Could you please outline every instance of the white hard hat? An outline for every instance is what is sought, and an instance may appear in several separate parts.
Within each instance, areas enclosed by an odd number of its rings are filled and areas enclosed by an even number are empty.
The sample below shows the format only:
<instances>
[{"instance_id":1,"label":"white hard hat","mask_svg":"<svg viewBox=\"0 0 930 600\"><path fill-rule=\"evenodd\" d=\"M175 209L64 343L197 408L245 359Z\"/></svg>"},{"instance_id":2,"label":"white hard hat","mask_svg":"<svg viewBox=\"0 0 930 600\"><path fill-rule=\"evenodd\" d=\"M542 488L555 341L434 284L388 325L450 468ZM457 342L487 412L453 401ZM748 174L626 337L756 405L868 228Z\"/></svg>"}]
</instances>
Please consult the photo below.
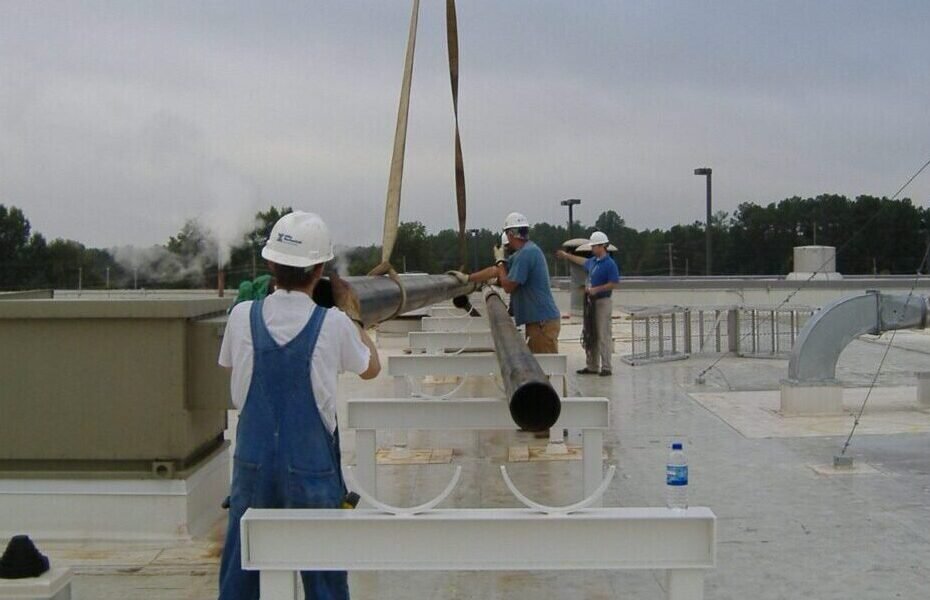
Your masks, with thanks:
<instances>
[{"instance_id":1,"label":"white hard hat","mask_svg":"<svg viewBox=\"0 0 930 600\"><path fill-rule=\"evenodd\" d=\"M592 246L597 245L605 245L609 244L609 240L607 235L600 231L596 231L591 234L590 243Z\"/></svg>"},{"instance_id":2,"label":"white hard hat","mask_svg":"<svg viewBox=\"0 0 930 600\"><path fill-rule=\"evenodd\" d=\"M509 240L506 233L502 233L501 236L501 247L505 247L509 245Z\"/></svg>"},{"instance_id":3,"label":"white hard hat","mask_svg":"<svg viewBox=\"0 0 930 600\"><path fill-rule=\"evenodd\" d=\"M503 228L505 231L509 229L517 228L530 227L529 223L526 217L522 213L513 212L506 217Z\"/></svg>"},{"instance_id":4,"label":"white hard hat","mask_svg":"<svg viewBox=\"0 0 930 600\"><path fill-rule=\"evenodd\" d=\"M266 243L261 252L262 257L277 264L295 267L308 267L332 260L334 256L332 242L328 227L316 213L296 211L283 216L276 222Z\"/></svg>"}]
</instances>

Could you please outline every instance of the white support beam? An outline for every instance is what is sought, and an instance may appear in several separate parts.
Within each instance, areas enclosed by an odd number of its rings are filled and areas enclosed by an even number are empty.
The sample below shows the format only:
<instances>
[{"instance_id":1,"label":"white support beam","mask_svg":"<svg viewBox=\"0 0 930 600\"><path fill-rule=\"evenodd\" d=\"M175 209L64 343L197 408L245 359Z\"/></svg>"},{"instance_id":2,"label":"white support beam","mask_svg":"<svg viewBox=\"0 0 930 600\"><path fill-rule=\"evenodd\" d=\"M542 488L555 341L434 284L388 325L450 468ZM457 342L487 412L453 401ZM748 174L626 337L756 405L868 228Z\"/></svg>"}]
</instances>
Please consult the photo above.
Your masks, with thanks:
<instances>
[{"instance_id":1,"label":"white support beam","mask_svg":"<svg viewBox=\"0 0 930 600\"><path fill-rule=\"evenodd\" d=\"M486 317L454 316L431 316L421 318L421 330L426 332L433 331L457 332L468 331L476 331L487 330L489 327L489 323Z\"/></svg>"},{"instance_id":2,"label":"white support beam","mask_svg":"<svg viewBox=\"0 0 930 600\"><path fill-rule=\"evenodd\" d=\"M356 475L359 483L371 496L378 497L378 486L376 474L376 430L394 430L395 437L409 430L513 430L515 426L510 415L507 401L499 398L476 398L435 400L390 398L350 399L347 404L347 427L356 430ZM561 432L563 428L582 429L582 465L584 497L590 495L603 480L603 430L609 425L609 401L605 398L578 398L562 398L560 417L554 428Z\"/></svg>"},{"instance_id":3,"label":"white support beam","mask_svg":"<svg viewBox=\"0 0 930 600\"><path fill-rule=\"evenodd\" d=\"M497 375L501 372L496 353L465 353L457 355L401 355L388 357L388 374L395 377L455 376L472 376ZM568 370L567 356L563 354L538 354L534 356L544 373L551 376L565 376Z\"/></svg>"},{"instance_id":4,"label":"white support beam","mask_svg":"<svg viewBox=\"0 0 930 600\"><path fill-rule=\"evenodd\" d=\"M392 398L369 398L365 399L352 399L347 402L347 427L353 429L391 429L406 430L413 429L436 430L515 430L506 400L499 398L472 398L433 400ZM562 398L561 413L554 427L585 429L602 429L608 426L608 402L607 398L583 397Z\"/></svg>"},{"instance_id":5,"label":"white support beam","mask_svg":"<svg viewBox=\"0 0 930 600\"><path fill-rule=\"evenodd\" d=\"M603 430L590 428L582 431L583 492L585 497L589 496L596 490L603 475ZM595 505L600 507L603 503L599 500Z\"/></svg>"},{"instance_id":6,"label":"white support beam","mask_svg":"<svg viewBox=\"0 0 930 600\"><path fill-rule=\"evenodd\" d=\"M497 571L596 570L667 570L667 599L672 600L700 600L703 596L703 573L716 565L716 517L709 508L693 507L682 511L659 508L592 508L577 513L548 515L525 509L440 509L417 515L391 515L368 509L340 510L249 509L241 520L243 569L262 571L262 600L295 600L294 573L301 570L455 571L468 570Z\"/></svg>"},{"instance_id":7,"label":"white support beam","mask_svg":"<svg viewBox=\"0 0 930 600\"><path fill-rule=\"evenodd\" d=\"M424 351L428 354L437 354L449 351L457 351L462 350L475 351L479 350L492 351L494 347L490 331L485 329L480 331L468 332L412 332L408 334L409 349L416 351Z\"/></svg>"},{"instance_id":8,"label":"white support beam","mask_svg":"<svg viewBox=\"0 0 930 600\"><path fill-rule=\"evenodd\" d=\"M376 429L360 429L356 431L355 444L356 466L355 474L357 479L366 490L373 495L377 495L377 470L376 456L377 450Z\"/></svg>"},{"instance_id":9,"label":"white support beam","mask_svg":"<svg viewBox=\"0 0 930 600\"><path fill-rule=\"evenodd\" d=\"M260 574L260 596L261 600L284 598L296 600L297 598L298 581L299 577L297 571L262 570Z\"/></svg>"}]
</instances>

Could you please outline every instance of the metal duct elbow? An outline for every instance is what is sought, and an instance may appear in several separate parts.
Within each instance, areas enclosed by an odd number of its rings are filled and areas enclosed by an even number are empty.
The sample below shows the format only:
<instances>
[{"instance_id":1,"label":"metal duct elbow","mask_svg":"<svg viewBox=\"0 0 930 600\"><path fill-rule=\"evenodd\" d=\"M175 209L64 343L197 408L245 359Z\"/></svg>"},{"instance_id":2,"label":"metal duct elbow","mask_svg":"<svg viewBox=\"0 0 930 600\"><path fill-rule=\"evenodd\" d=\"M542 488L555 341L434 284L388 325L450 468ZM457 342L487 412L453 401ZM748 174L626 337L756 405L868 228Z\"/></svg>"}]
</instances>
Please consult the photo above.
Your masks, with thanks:
<instances>
[{"instance_id":1,"label":"metal duct elbow","mask_svg":"<svg viewBox=\"0 0 930 600\"><path fill-rule=\"evenodd\" d=\"M837 362L841 353L852 340L863 334L877 335L890 330L926 327L928 314L928 298L919 295L882 294L876 291L869 291L860 295L842 298L828 304L810 318L800 332L789 359L788 380L792 382L820 383L834 381Z\"/></svg>"}]
</instances>

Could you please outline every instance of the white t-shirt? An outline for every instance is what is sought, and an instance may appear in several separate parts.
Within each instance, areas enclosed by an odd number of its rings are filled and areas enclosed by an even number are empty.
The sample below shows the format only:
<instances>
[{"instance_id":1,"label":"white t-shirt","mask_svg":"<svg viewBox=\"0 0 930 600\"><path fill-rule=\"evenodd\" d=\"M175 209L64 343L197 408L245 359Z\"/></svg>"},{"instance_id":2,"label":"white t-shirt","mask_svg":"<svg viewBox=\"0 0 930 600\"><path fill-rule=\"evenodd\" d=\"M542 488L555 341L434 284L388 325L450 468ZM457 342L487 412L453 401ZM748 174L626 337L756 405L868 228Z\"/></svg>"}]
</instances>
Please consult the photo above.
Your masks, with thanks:
<instances>
[{"instance_id":1,"label":"white t-shirt","mask_svg":"<svg viewBox=\"0 0 930 600\"><path fill-rule=\"evenodd\" d=\"M338 374L347 371L359 374L367 370L371 353L361 339L356 325L340 310L330 308L323 322L315 350L309 359L312 386L319 412L326 427L332 433L336 426L336 398ZM250 321L251 300L235 305L229 316L218 361L221 366L232 367L231 392L233 404L241 410L246 402L253 370L253 350ZM310 296L302 292L279 290L265 298L262 316L272 338L279 344L284 344L296 337L306 325L315 306Z\"/></svg>"}]
</instances>

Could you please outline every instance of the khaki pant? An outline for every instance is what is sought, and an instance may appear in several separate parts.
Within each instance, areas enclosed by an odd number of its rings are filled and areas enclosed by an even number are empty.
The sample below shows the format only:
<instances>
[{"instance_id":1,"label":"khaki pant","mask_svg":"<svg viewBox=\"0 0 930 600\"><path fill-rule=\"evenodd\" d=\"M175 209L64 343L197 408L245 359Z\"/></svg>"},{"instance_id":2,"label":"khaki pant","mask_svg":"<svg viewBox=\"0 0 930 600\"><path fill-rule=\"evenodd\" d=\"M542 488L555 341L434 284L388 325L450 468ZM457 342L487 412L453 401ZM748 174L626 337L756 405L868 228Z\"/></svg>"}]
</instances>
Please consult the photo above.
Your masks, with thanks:
<instances>
[{"instance_id":1,"label":"khaki pant","mask_svg":"<svg viewBox=\"0 0 930 600\"><path fill-rule=\"evenodd\" d=\"M612 353L613 349L612 330L612 301L609 297L595 300L591 305L595 312L593 322L595 330L593 338L596 342L585 348L586 354L586 367L592 371L605 370L612 371Z\"/></svg>"},{"instance_id":2,"label":"khaki pant","mask_svg":"<svg viewBox=\"0 0 930 600\"><path fill-rule=\"evenodd\" d=\"M558 353L558 338L560 331L560 320L556 319L533 323L527 323L525 327L528 347L533 354L553 354Z\"/></svg>"}]
</instances>

